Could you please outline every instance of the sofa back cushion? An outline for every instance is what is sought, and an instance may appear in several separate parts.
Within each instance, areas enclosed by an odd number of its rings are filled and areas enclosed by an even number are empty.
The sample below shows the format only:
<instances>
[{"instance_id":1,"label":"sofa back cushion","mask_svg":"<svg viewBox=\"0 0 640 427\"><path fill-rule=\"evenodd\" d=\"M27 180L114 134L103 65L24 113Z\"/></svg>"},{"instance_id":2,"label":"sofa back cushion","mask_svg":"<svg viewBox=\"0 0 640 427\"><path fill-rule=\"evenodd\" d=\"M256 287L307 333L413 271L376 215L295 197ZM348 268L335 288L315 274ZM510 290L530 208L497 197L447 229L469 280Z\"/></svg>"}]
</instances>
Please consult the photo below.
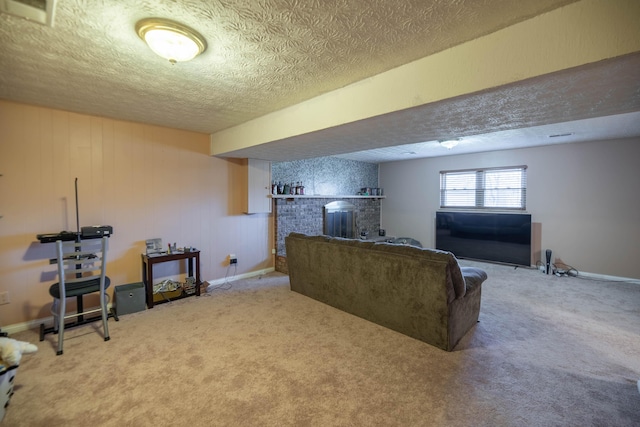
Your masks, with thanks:
<instances>
[{"instance_id":1,"label":"sofa back cushion","mask_svg":"<svg viewBox=\"0 0 640 427\"><path fill-rule=\"evenodd\" d=\"M296 238L301 238L312 241L329 243L350 246L357 248L379 251L385 253L421 258L426 261L431 261L446 264L447 277L446 282L447 302L450 302L457 298L463 298L466 292L466 284L457 259L451 252L434 249L424 248L409 245L395 244L383 242L375 242L363 240L334 237L324 235L310 236L300 233L292 232L290 236Z\"/></svg>"},{"instance_id":2,"label":"sofa back cushion","mask_svg":"<svg viewBox=\"0 0 640 427\"><path fill-rule=\"evenodd\" d=\"M448 298L449 302L456 298L463 298L466 292L466 285L456 257L451 252L434 249L423 248L407 245L403 245L380 242L375 244L375 249L385 252L418 257L431 261L443 262L447 264L447 287L449 291L453 290L452 295Z\"/></svg>"}]
</instances>

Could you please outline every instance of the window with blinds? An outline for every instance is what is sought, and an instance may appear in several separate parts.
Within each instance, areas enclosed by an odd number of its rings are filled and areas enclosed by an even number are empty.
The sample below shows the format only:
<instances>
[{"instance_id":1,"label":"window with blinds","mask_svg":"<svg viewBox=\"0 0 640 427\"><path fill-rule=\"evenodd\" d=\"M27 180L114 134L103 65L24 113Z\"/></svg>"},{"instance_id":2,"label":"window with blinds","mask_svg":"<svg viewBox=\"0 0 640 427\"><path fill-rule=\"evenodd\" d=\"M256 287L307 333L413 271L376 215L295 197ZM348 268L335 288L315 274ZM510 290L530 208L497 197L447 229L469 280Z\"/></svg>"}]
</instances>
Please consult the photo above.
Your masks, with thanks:
<instances>
[{"instance_id":1,"label":"window with blinds","mask_svg":"<svg viewBox=\"0 0 640 427\"><path fill-rule=\"evenodd\" d=\"M440 208L491 209L503 209L526 210L526 166L519 166L515 167L493 168L452 171L440 171Z\"/></svg>"}]
</instances>

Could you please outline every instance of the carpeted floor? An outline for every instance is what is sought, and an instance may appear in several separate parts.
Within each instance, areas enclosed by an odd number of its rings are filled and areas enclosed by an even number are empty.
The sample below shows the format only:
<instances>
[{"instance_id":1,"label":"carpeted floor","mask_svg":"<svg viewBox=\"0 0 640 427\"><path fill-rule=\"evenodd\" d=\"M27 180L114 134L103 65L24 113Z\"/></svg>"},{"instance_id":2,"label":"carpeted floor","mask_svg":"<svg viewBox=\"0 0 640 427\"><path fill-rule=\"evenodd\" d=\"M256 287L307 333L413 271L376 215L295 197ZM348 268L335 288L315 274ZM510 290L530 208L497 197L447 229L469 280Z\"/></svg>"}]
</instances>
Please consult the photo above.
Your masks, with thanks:
<instances>
[{"instance_id":1,"label":"carpeted floor","mask_svg":"<svg viewBox=\"0 0 640 427\"><path fill-rule=\"evenodd\" d=\"M211 291L207 296L182 300L110 321L111 341L105 343L94 325L67 331L63 356L55 356L55 335L47 335L45 342L38 342L38 331L25 331L11 337L38 344L38 353L25 356L15 378L15 392L2 424L9 426L69 426L82 425L127 426L168 425L177 426L640 426L640 396L637 385L640 375L640 286L636 284L602 282L578 278L547 276L538 271L491 264L462 262L486 269L490 277L484 285L480 322L452 352L446 352L340 311L288 290L288 277L277 273L234 282L231 289Z\"/></svg>"}]
</instances>

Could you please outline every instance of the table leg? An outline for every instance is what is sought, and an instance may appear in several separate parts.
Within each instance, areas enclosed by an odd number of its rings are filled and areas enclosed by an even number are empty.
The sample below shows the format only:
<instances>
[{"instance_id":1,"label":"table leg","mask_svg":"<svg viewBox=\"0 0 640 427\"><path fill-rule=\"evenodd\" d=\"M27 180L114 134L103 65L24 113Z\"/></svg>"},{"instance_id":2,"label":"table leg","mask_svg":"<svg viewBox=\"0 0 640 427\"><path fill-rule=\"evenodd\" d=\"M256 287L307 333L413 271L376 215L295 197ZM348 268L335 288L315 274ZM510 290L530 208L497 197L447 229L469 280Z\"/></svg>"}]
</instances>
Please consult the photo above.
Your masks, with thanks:
<instances>
[{"instance_id":1,"label":"table leg","mask_svg":"<svg viewBox=\"0 0 640 427\"><path fill-rule=\"evenodd\" d=\"M197 253L195 258L196 260L196 278L195 276L196 282L196 296L200 296L201 294L200 288L201 284L200 269L200 262L199 253Z\"/></svg>"},{"instance_id":2,"label":"table leg","mask_svg":"<svg viewBox=\"0 0 640 427\"><path fill-rule=\"evenodd\" d=\"M153 308L154 303L153 298L153 277L151 262L143 259L142 266L142 270L143 282L145 286L146 300L147 307L150 309Z\"/></svg>"}]
</instances>

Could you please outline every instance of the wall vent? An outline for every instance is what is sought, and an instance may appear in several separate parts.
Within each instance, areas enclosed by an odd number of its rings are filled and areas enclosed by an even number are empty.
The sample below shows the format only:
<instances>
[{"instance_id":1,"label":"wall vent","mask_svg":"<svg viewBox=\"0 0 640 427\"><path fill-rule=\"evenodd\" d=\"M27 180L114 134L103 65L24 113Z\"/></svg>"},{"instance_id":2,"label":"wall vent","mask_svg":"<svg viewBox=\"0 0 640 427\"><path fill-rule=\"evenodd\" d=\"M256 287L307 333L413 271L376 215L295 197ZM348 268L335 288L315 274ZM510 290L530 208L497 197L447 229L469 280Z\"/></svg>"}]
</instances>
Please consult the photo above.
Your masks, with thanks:
<instances>
[{"instance_id":1,"label":"wall vent","mask_svg":"<svg viewBox=\"0 0 640 427\"><path fill-rule=\"evenodd\" d=\"M55 7L57 0L0 0L0 12L10 14L19 17L42 24L53 27L55 11Z\"/></svg>"}]
</instances>

